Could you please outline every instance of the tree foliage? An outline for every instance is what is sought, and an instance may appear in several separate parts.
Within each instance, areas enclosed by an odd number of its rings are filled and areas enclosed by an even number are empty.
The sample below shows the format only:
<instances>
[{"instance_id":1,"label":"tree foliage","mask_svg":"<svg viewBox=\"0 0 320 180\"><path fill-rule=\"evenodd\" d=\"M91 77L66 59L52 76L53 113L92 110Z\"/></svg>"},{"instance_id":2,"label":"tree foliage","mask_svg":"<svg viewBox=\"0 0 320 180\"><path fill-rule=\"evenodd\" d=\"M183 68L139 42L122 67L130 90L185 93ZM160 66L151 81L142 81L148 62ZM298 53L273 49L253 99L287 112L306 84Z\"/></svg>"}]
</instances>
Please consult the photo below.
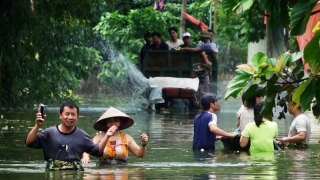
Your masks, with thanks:
<instances>
[{"instance_id":1,"label":"tree foliage","mask_svg":"<svg viewBox=\"0 0 320 180\"><path fill-rule=\"evenodd\" d=\"M72 90L79 86L79 80L86 79L95 67L103 67L99 77L103 78L126 77L123 70L116 74L108 74L108 68L114 67L122 68L114 63L104 64L104 55L94 45L95 41L100 38L116 45L126 57L137 63L138 53L143 43L143 34L147 31L159 31L164 35L164 39L168 38L167 28L179 25L180 11L180 1L166 2L166 7L164 11L156 11L152 10L153 1L128 0L118 1L112 0L108 1L96 0L20 1L4 0L0 2L0 99L0 107L14 108L19 107L27 107L40 102L47 103L57 103L66 98L73 98ZM188 10L198 18L208 23L208 14L207 1L203 4L199 1L188 1L189 5ZM200 30L196 25L187 24L189 32L193 34L193 38L196 42Z\"/></svg>"},{"instance_id":2,"label":"tree foliage","mask_svg":"<svg viewBox=\"0 0 320 180\"><path fill-rule=\"evenodd\" d=\"M92 32L92 27L97 19L98 10L95 7L104 7L108 4L102 1L88 0L44 1L19 1L5 0L0 2L0 38L0 97L1 95L0 107L27 107L39 102L48 103L58 102L64 98L70 98L72 94L72 89L77 88L79 79L86 79L95 65L101 63L101 57L98 51L90 46L89 42L93 40L94 36ZM109 7L117 1L108 1Z\"/></svg>"},{"instance_id":3,"label":"tree foliage","mask_svg":"<svg viewBox=\"0 0 320 180\"><path fill-rule=\"evenodd\" d=\"M312 109L313 113L318 118L320 114L320 106L318 103L320 99L319 87L320 83L320 79L318 74L320 71L320 63L319 59L320 55L319 47L320 35L320 31L317 31L312 40L308 43L303 52L291 53L287 52L277 58L269 58L264 54L259 52L254 56L249 64L243 64L238 66L236 72L237 74L232 81L229 82L225 99L232 97L236 98L251 84L247 90L247 91L254 92L258 85L262 85L266 94L266 102L261 112L263 116L271 119L273 109L276 105L285 106L285 101L292 99L296 104L295 109L300 105L303 111L310 110ZM316 4L317 1L303 1L298 0L294 1L274 1L262 0L258 1L248 0L243 1L233 1L240 3L236 6L242 5L244 10L251 11L255 3L259 3L260 7L265 10L270 17L270 23L274 26L281 25L292 30L292 34L298 35L303 33L305 30L306 24L310 16L310 13ZM305 59L305 62L310 64L311 72L304 73L303 68L298 61L303 55ZM280 99L280 94L285 92L286 97ZM289 13L289 9L291 9L291 16L284 16L283 14ZM283 118L284 112L280 112L279 119ZM284 7L291 7L289 8L281 9ZM285 107L283 111L287 111ZM301 15L298 18L297 14ZM303 2L306 4L300 4Z\"/></svg>"},{"instance_id":4,"label":"tree foliage","mask_svg":"<svg viewBox=\"0 0 320 180\"><path fill-rule=\"evenodd\" d=\"M174 16L169 12L165 12L155 11L150 7L146 8L140 9L133 9L128 12L127 15L121 14L117 11L113 12L107 12L101 17L100 21L94 28L95 33L99 35L102 39L107 41L113 44L127 57L132 60L136 63L138 62L138 56L140 49L144 43L143 35L147 32L151 32L156 31L160 32L163 36L163 40L167 39L168 36L167 29L178 22L179 18Z\"/></svg>"}]
</instances>

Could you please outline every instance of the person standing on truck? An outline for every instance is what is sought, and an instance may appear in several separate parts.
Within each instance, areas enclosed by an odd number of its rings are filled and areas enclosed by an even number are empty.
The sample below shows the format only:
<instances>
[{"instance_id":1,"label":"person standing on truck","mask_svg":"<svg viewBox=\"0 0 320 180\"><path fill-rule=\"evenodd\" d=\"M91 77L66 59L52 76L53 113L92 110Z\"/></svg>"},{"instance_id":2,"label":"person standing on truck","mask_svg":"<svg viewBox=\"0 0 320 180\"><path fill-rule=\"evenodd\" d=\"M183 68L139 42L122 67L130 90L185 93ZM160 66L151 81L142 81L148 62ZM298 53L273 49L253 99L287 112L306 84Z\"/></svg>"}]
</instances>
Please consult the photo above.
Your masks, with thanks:
<instances>
[{"instance_id":1,"label":"person standing on truck","mask_svg":"<svg viewBox=\"0 0 320 180\"><path fill-rule=\"evenodd\" d=\"M212 48L212 49L215 53L215 56L218 61L218 47L217 42L216 44L213 40L214 35L214 31L211 29L208 30L208 31L210 35L209 41L210 41ZM199 41L198 43L198 47L199 47L204 43L203 41Z\"/></svg>"},{"instance_id":2,"label":"person standing on truck","mask_svg":"<svg viewBox=\"0 0 320 180\"><path fill-rule=\"evenodd\" d=\"M194 48L186 47L180 49L192 52L201 52L201 58L200 63L206 64L211 67L212 65L212 64L208 59L206 54L205 51L213 51L213 49L210 42L210 35L208 31L203 31L200 35L201 41L205 42L199 47ZM209 89L210 79L209 75L208 75L204 77L204 83L206 86L204 89L205 92L209 92Z\"/></svg>"}]
</instances>

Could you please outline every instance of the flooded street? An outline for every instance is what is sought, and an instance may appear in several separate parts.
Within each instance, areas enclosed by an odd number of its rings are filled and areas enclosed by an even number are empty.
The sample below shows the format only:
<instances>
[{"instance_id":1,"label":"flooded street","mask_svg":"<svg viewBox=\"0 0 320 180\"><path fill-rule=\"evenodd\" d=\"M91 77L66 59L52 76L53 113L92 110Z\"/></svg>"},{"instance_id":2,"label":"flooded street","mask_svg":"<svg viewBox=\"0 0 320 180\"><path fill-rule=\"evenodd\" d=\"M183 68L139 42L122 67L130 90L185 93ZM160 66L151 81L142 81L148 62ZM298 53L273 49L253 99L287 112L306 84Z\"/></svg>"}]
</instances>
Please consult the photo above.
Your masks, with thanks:
<instances>
[{"instance_id":1,"label":"flooded street","mask_svg":"<svg viewBox=\"0 0 320 180\"><path fill-rule=\"evenodd\" d=\"M45 163L42 151L25 147L24 140L34 123L35 111L23 113L1 112L5 119L1 119L0 144L0 179L7 179L122 179L318 179L320 175L319 169L320 165L319 160L320 150L318 140L320 140L320 126L316 120L312 119L311 147L306 150L298 150L286 149L282 151L278 151L273 155L250 156L246 153L237 153L225 151L221 142L217 142L216 151L206 157L201 154L194 154L192 150L193 118L199 111L189 111L184 109L164 110L158 112L142 110L135 107L115 106L129 115L135 120L134 126L122 131L129 134L138 142L140 133L148 133L149 139L146 156L142 159L138 158L129 153L128 166L123 166L99 168L95 167L97 160L92 156L92 163L84 165L85 172L45 172ZM240 100L229 99L228 101L221 100L221 111L217 113L218 119L218 127L231 132L235 129L236 118L235 114L241 104ZM95 106L80 105L80 117L77 126L85 130L92 138L97 132L92 128L93 124L105 111L108 105L99 107ZM48 107L45 111L48 117L43 127L53 126L61 122L58 116L59 107ZM279 127L279 138L286 135L292 120L292 115L286 114L287 120L275 120Z\"/></svg>"}]
</instances>

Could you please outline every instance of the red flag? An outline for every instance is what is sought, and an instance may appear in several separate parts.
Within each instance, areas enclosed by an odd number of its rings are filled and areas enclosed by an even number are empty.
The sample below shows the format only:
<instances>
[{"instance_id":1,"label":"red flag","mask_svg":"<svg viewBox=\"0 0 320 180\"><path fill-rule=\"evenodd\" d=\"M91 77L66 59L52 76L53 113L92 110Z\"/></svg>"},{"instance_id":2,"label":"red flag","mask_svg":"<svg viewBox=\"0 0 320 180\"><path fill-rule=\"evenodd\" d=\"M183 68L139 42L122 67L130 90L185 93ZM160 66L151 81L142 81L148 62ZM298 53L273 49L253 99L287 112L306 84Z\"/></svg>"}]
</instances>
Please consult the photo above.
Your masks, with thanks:
<instances>
[{"instance_id":1,"label":"red flag","mask_svg":"<svg viewBox=\"0 0 320 180\"><path fill-rule=\"evenodd\" d=\"M300 51L304 49L305 47L313 37L315 32L320 29L320 13L318 13L311 15L307 24L306 30L304 34L300 36L297 36L297 39ZM309 64L305 64L304 68L305 72L309 70L310 68ZM313 11L317 11L320 10L320 3L318 3ZM304 58L302 58L303 62L304 64Z\"/></svg>"},{"instance_id":2,"label":"red flag","mask_svg":"<svg viewBox=\"0 0 320 180\"><path fill-rule=\"evenodd\" d=\"M184 17L188 20L194 24L198 26L200 26L201 30L204 31L208 30L208 26L206 24L190 15L182 11L181 11Z\"/></svg>"}]
</instances>

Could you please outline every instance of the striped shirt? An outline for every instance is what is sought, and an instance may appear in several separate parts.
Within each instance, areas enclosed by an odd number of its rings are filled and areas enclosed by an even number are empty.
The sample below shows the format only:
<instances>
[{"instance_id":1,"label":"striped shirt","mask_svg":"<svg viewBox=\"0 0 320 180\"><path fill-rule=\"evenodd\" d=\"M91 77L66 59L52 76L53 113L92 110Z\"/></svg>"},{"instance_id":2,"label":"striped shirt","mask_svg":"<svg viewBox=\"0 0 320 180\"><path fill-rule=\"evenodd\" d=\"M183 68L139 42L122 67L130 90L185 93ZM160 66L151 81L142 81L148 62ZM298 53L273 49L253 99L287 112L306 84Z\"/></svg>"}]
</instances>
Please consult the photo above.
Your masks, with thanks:
<instances>
[{"instance_id":1,"label":"striped shirt","mask_svg":"<svg viewBox=\"0 0 320 180\"><path fill-rule=\"evenodd\" d=\"M122 133L120 133L120 138L114 141L107 141L106 147L104 148L103 155L104 158L117 158L126 160L128 156L128 144L126 138L126 134Z\"/></svg>"}]
</instances>

